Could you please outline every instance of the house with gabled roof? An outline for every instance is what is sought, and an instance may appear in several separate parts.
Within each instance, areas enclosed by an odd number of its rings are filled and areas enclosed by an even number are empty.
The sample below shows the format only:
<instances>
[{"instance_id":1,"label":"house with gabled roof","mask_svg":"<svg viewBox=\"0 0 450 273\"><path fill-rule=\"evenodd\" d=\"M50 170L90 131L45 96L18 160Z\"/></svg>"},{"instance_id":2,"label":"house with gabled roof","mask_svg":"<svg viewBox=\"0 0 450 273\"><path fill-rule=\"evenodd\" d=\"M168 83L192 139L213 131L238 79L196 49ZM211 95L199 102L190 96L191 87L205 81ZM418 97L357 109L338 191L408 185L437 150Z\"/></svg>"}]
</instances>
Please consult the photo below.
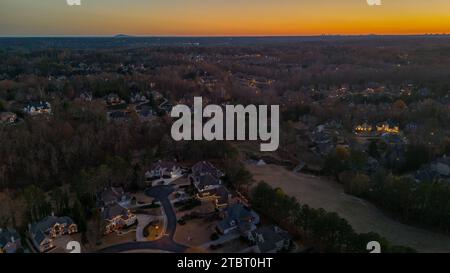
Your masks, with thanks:
<instances>
[{"instance_id":1,"label":"house with gabled roof","mask_svg":"<svg viewBox=\"0 0 450 273\"><path fill-rule=\"evenodd\" d=\"M216 228L220 234L229 234L230 232L237 231L242 234L246 234L251 231L255 229L257 224L259 224L259 215L255 212L249 208L240 203L237 203L230 206L223 212L222 217L223 219L217 224Z\"/></svg>"},{"instance_id":2,"label":"house with gabled roof","mask_svg":"<svg viewBox=\"0 0 450 273\"><path fill-rule=\"evenodd\" d=\"M19 233L14 229L10 228L2 229L0 227L0 253L15 253L22 247L21 244L21 239Z\"/></svg>"},{"instance_id":3,"label":"house with gabled roof","mask_svg":"<svg viewBox=\"0 0 450 273\"><path fill-rule=\"evenodd\" d=\"M177 162L171 161L161 161L161 160L151 166L147 172L146 170L145 177L146 181L151 181L157 179L167 178L168 179L180 177L183 173L183 171L181 167Z\"/></svg>"},{"instance_id":4,"label":"house with gabled roof","mask_svg":"<svg viewBox=\"0 0 450 273\"><path fill-rule=\"evenodd\" d=\"M218 187L214 188L197 193L196 197L201 201L212 201L216 209L222 209L228 206L230 202L231 196L230 192L222 185Z\"/></svg>"},{"instance_id":5,"label":"house with gabled roof","mask_svg":"<svg viewBox=\"0 0 450 273\"><path fill-rule=\"evenodd\" d=\"M28 232L31 240L35 248L40 252L46 252L54 248L53 239L61 236L70 235L78 232L78 227L70 217L65 216L59 217L53 215L43 218L41 221L29 224L29 228Z\"/></svg>"},{"instance_id":6,"label":"house with gabled roof","mask_svg":"<svg viewBox=\"0 0 450 273\"><path fill-rule=\"evenodd\" d=\"M200 161L194 165L191 169L191 174L189 175L189 179L194 186L196 187L199 192L210 190L217 188L223 183L220 178L224 176L224 173L217 169L210 163L206 161Z\"/></svg>"},{"instance_id":7,"label":"house with gabled roof","mask_svg":"<svg viewBox=\"0 0 450 273\"><path fill-rule=\"evenodd\" d=\"M209 174L214 176L217 178L221 178L225 174L222 172L210 163L211 162L205 161L201 161L197 163L191 168L193 177L198 176Z\"/></svg>"},{"instance_id":8,"label":"house with gabled roof","mask_svg":"<svg viewBox=\"0 0 450 273\"><path fill-rule=\"evenodd\" d=\"M288 250L291 245L292 241L291 236L285 231L276 226L266 226L258 228L248 233L247 238L253 246L254 252L259 253L276 253L284 250Z\"/></svg>"},{"instance_id":9,"label":"house with gabled roof","mask_svg":"<svg viewBox=\"0 0 450 273\"><path fill-rule=\"evenodd\" d=\"M131 210L124 207L117 203L115 203L101 208L101 213L106 223L105 228L105 234L109 234L111 233L133 225L137 222L137 216L131 212Z\"/></svg>"},{"instance_id":10,"label":"house with gabled roof","mask_svg":"<svg viewBox=\"0 0 450 273\"><path fill-rule=\"evenodd\" d=\"M128 193L125 193L124 189L121 187L107 187L102 191L97 194L97 206L100 207L108 206L113 204L118 203L124 206L126 206L130 204L132 198L131 197Z\"/></svg>"},{"instance_id":11,"label":"house with gabled roof","mask_svg":"<svg viewBox=\"0 0 450 273\"><path fill-rule=\"evenodd\" d=\"M49 102L45 102L41 101L39 102L32 102L27 104L23 109L23 111L27 114L31 115L46 114L51 114L52 110L51 105Z\"/></svg>"}]
</instances>

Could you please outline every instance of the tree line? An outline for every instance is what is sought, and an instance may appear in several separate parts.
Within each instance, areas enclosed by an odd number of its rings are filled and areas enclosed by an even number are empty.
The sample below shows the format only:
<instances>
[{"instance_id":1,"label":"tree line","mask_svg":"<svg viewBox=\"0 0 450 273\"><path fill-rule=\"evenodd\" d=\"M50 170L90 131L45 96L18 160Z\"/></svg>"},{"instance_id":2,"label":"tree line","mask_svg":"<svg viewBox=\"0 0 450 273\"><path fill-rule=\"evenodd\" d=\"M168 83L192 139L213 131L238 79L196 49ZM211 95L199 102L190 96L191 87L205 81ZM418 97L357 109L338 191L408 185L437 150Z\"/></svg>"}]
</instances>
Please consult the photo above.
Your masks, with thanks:
<instances>
[{"instance_id":1,"label":"tree line","mask_svg":"<svg viewBox=\"0 0 450 273\"><path fill-rule=\"evenodd\" d=\"M317 246L319 251L334 252L367 253L367 243L371 241L376 241L381 244L382 252L390 252L394 253L405 252L416 252L412 248L394 245L385 238L376 233L357 233L347 221L334 212L328 212L321 208L319 209L312 208L305 204L302 204L293 197L288 196L279 188L274 189L264 182L260 182L252 192L252 204L255 209L276 222L291 233L300 236L304 242L310 242Z\"/></svg>"}]
</instances>

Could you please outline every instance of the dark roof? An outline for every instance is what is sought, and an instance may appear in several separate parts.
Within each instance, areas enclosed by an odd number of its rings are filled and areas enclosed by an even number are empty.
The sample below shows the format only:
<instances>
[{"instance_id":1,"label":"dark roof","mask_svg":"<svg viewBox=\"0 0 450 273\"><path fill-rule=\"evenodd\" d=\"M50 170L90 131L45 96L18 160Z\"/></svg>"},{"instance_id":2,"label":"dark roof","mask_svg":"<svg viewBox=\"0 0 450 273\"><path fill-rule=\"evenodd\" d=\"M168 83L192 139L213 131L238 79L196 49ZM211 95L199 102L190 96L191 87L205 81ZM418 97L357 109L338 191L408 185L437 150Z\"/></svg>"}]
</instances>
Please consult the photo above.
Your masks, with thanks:
<instances>
[{"instance_id":1,"label":"dark roof","mask_svg":"<svg viewBox=\"0 0 450 273\"><path fill-rule=\"evenodd\" d=\"M118 204L116 202L115 204L108 206L103 209L102 215L106 220L110 220L116 217L121 215L123 216L127 216L129 211Z\"/></svg>"},{"instance_id":2,"label":"dark roof","mask_svg":"<svg viewBox=\"0 0 450 273\"><path fill-rule=\"evenodd\" d=\"M109 118L114 119L118 119L125 118L129 116L129 113L128 112L120 111L112 111L114 112L109 112Z\"/></svg>"},{"instance_id":3,"label":"dark roof","mask_svg":"<svg viewBox=\"0 0 450 273\"><path fill-rule=\"evenodd\" d=\"M220 221L218 225L224 230L229 228L232 227L232 222L242 230L249 230L252 224L252 220L250 220L254 218L254 215L250 209L239 203L235 204L231 205L233 206L228 207L225 213L225 218L221 221Z\"/></svg>"},{"instance_id":4,"label":"dark roof","mask_svg":"<svg viewBox=\"0 0 450 273\"><path fill-rule=\"evenodd\" d=\"M40 230L44 232L48 231L53 226L58 223L61 224L65 224L70 225L74 223L72 219L69 217L65 216L61 217L53 216L47 216L40 221L31 225L31 231L35 233Z\"/></svg>"},{"instance_id":5,"label":"dark roof","mask_svg":"<svg viewBox=\"0 0 450 273\"><path fill-rule=\"evenodd\" d=\"M26 105L27 108L30 107L46 109L49 109L50 108L50 104L47 102L40 101L38 102L31 102Z\"/></svg>"},{"instance_id":6,"label":"dark roof","mask_svg":"<svg viewBox=\"0 0 450 273\"><path fill-rule=\"evenodd\" d=\"M291 239L288 233L274 226L265 226L257 229L251 232L256 244L262 253L265 253L271 251L276 248L276 244L282 241Z\"/></svg>"},{"instance_id":7,"label":"dark roof","mask_svg":"<svg viewBox=\"0 0 450 273\"><path fill-rule=\"evenodd\" d=\"M230 192L223 186L222 185L218 187L207 191L204 193L209 193L210 195L214 195L218 197L218 204L224 204L228 203L229 199Z\"/></svg>"},{"instance_id":8,"label":"dark roof","mask_svg":"<svg viewBox=\"0 0 450 273\"><path fill-rule=\"evenodd\" d=\"M125 193L122 187L108 187L110 188L106 188L102 193L101 191L100 197L101 201L102 201L106 203L115 202L120 202Z\"/></svg>"},{"instance_id":9,"label":"dark roof","mask_svg":"<svg viewBox=\"0 0 450 273\"><path fill-rule=\"evenodd\" d=\"M34 234L34 238L35 240L38 244L43 241L51 228L56 224L64 224L69 225L74 224L73 220L69 217L65 216L61 217L53 216L47 216L40 221L32 224L31 227L30 231Z\"/></svg>"},{"instance_id":10,"label":"dark roof","mask_svg":"<svg viewBox=\"0 0 450 273\"><path fill-rule=\"evenodd\" d=\"M224 175L222 173L210 163L206 161L201 161L197 163L192 167L192 173L196 176L198 176L202 174L210 174L218 178Z\"/></svg>"},{"instance_id":11,"label":"dark roof","mask_svg":"<svg viewBox=\"0 0 450 273\"><path fill-rule=\"evenodd\" d=\"M2 229L4 230L0 231L0 248L2 248L8 244L8 243L12 242L11 238L14 238L15 242L16 241L20 240L20 236L18 232L14 229L8 228L6 229Z\"/></svg>"},{"instance_id":12,"label":"dark roof","mask_svg":"<svg viewBox=\"0 0 450 273\"><path fill-rule=\"evenodd\" d=\"M199 181L198 188L202 189L208 186L213 186L220 185L221 183L220 179L219 179L214 176L210 174L206 174L199 177Z\"/></svg>"}]
</instances>

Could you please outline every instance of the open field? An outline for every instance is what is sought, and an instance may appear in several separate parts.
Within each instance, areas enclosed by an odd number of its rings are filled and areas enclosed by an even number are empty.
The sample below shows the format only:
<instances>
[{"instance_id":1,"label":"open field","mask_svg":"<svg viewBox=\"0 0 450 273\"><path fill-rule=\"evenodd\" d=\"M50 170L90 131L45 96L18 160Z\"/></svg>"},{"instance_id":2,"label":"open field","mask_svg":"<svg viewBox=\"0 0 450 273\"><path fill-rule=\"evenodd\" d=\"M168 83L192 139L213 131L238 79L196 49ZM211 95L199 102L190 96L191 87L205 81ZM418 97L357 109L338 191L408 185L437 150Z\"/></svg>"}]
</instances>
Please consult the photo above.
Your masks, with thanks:
<instances>
[{"instance_id":1,"label":"open field","mask_svg":"<svg viewBox=\"0 0 450 273\"><path fill-rule=\"evenodd\" d=\"M301 202L316 208L323 208L328 211L332 211L336 212L350 223L357 232L368 232L372 231L380 234L396 244L408 246L412 247L419 252L450 252L450 237L403 224L392 219L386 215L380 210L370 203L355 197L345 194L342 186L338 183L321 178L308 175L294 173L280 166L272 165L257 166L253 165L247 165L248 170L253 174L255 180L259 181L263 180L273 187L280 187L287 194L295 197Z\"/></svg>"}]
</instances>

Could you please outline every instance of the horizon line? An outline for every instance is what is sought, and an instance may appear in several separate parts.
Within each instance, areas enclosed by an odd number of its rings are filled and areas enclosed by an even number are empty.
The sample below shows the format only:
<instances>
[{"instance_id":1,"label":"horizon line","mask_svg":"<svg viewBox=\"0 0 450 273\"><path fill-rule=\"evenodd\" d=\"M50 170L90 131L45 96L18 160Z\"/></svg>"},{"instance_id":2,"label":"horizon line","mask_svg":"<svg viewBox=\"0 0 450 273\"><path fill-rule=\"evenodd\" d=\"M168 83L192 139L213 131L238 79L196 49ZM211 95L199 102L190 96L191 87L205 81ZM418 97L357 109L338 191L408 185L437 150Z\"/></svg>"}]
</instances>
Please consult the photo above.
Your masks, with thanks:
<instances>
[{"instance_id":1,"label":"horizon line","mask_svg":"<svg viewBox=\"0 0 450 273\"><path fill-rule=\"evenodd\" d=\"M407 37L416 36L450 36L450 33L429 33L403 34L380 34L368 33L366 34L318 34L304 35L300 34L284 35L271 34L263 35L139 35L127 34L87 35L4 35L6 36L0 35L0 38L285 38L308 37L347 37L382 36L392 36L390 37L401 36Z\"/></svg>"}]
</instances>

